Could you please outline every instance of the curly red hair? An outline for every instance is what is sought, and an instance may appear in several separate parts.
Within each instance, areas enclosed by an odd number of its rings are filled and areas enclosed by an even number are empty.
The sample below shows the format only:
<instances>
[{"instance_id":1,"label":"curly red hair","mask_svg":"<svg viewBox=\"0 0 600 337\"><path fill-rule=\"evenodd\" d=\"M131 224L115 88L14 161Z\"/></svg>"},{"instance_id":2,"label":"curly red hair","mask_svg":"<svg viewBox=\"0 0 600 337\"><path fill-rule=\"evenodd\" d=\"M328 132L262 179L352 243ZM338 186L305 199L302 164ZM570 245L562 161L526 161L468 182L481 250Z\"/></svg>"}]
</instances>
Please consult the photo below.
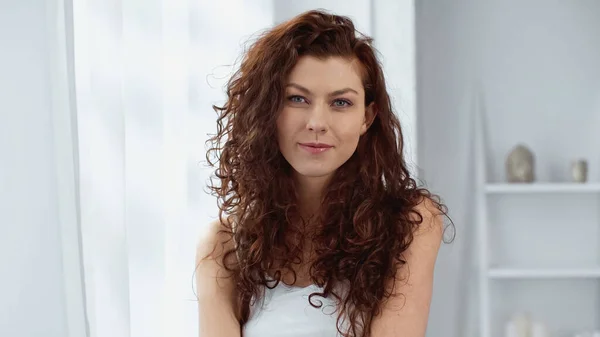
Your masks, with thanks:
<instances>
[{"instance_id":1,"label":"curly red hair","mask_svg":"<svg viewBox=\"0 0 600 337\"><path fill-rule=\"evenodd\" d=\"M264 286L271 287L281 281L282 270L296 274L290 265L302 261L302 247L305 240L311 240L317 256L309 269L310 278L324 291L311 294L310 301L313 306L320 306L312 298L334 296L339 302L338 330L345 336L368 336L372 320L380 311L382 302L393 293L389 281L405 263L402 255L412 242L413 234L424 218L414 208L427 197L445 215L445 207L427 189L418 186L409 173L403 157L402 128L392 109L383 74L370 38L357 33L351 19L321 11L309 11L277 26L260 36L248 50L239 69L227 84L227 101L222 107L214 107L218 114L217 134L208 141L211 145L206 158L215 169L216 184L211 182L211 189L218 199L219 217L234 219L224 224L236 247L224 253L225 267L233 272L239 296L239 318L242 325L247 321L252 300L260 297ZM324 195L315 233L308 238L303 228L304 221L300 216L291 174L292 169L279 150L276 134L276 120L283 104L286 78L300 57L306 55L324 58L335 56L356 60L361 65L366 106L374 102L376 115L368 131L361 138L354 155L337 170ZM339 293L335 290L343 283L344 291Z\"/></svg>"}]
</instances>

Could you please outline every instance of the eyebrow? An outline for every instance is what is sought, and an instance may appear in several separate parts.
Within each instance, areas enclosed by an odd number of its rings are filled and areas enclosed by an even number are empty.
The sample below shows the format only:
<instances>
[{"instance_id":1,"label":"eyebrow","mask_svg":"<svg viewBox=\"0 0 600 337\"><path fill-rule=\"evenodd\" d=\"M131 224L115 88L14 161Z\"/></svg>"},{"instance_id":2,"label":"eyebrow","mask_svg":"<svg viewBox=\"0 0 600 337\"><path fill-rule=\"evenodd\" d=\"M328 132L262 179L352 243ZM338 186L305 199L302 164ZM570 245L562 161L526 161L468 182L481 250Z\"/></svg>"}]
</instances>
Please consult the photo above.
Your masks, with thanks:
<instances>
[{"instance_id":1,"label":"eyebrow","mask_svg":"<svg viewBox=\"0 0 600 337\"><path fill-rule=\"evenodd\" d=\"M330 93L329 94L330 98L332 96L336 96L344 94L350 92L354 93L358 95L357 91L349 87L347 87L342 89L334 91ZM292 87L297 89L308 95L312 92L308 89L302 86L295 83L290 83L285 86L287 87Z\"/></svg>"}]
</instances>

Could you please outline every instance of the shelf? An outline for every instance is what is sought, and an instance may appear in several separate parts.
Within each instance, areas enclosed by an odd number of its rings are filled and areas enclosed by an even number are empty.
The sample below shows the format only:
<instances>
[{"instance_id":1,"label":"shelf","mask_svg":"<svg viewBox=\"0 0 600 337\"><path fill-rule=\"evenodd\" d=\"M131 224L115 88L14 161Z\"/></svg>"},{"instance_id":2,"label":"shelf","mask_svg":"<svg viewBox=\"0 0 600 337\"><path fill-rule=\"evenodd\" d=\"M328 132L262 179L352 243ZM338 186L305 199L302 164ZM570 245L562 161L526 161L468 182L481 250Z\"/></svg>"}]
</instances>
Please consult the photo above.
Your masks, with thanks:
<instances>
[{"instance_id":1,"label":"shelf","mask_svg":"<svg viewBox=\"0 0 600 337\"><path fill-rule=\"evenodd\" d=\"M493 268L488 271L488 276L492 279L554 279L577 278L600 278L600 267L594 268L562 268L552 269L530 268Z\"/></svg>"},{"instance_id":2,"label":"shelf","mask_svg":"<svg viewBox=\"0 0 600 337\"><path fill-rule=\"evenodd\" d=\"M492 184L488 184L484 187L487 194L513 194L518 193L522 194L537 193L600 193L600 183L509 183L496 183Z\"/></svg>"}]
</instances>

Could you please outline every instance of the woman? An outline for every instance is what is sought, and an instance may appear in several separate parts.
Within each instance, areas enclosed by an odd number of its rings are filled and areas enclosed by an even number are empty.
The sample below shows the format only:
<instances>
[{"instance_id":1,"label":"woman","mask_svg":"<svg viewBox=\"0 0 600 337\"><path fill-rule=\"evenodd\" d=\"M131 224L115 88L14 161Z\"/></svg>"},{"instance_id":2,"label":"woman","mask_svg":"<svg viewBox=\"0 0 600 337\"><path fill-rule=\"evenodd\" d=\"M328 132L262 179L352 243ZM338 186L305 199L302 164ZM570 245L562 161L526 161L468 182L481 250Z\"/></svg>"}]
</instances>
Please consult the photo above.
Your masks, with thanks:
<instances>
[{"instance_id":1,"label":"woman","mask_svg":"<svg viewBox=\"0 0 600 337\"><path fill-rule=\"evenodd\" d=\"M309 11L277 26L259 38L247 52L238 71L229 82L225 106L215 108L218 113L218 134L211 139L212 147L207 157L216 170L218 184L211 186L219 201L219 221L212 224L198 246L196 273L201 337L337 336L424 337L432 291L434 265L442 239L444 207L426 190L418 187L410 177L402 155L403 142L400 124L392 111L382 72L369 38L357 34L351 19L318 11Z\"/></svg>"}]
</instances>

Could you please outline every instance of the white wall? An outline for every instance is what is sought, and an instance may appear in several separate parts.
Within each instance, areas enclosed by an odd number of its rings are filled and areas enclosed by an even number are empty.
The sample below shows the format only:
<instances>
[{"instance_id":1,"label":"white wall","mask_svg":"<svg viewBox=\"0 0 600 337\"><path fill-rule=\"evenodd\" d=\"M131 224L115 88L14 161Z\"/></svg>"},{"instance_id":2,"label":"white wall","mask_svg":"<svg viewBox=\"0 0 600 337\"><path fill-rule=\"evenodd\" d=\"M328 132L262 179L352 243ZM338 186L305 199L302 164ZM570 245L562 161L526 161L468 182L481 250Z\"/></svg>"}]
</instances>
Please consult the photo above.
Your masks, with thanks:
<instances>
[{"instance_id":1,"label":"white wall","mask_svg":"<svg viewBox=\"0 0 600 337\"><path fill-rule=\"evenodd\" d=\"M485 101L487 130L489 134L488 155L490 181L504 180L503 164L506 153L519 141L526 142L536 152L538 178L542 181L566 181L569 161L576 157L587 157L590 161L590 180L598 180L600 116L600 21L600 3L592 0L564 1L531 0L519 2L459 0L451 2L424 0L417 3L417 63L419 122L419 165L429 186L440 193L448 205L458 231L455 242L442 248L438 265L431 319L429 336L471 336L477 321L465 318L474 308L466 305L463 293L477 293L476 284L468 276L470 265L462 263L470 257L465 254L474 226L469 222L470 206L468 193L472 190L472 178L469 174L469 167L473 162L468 153L469 131L469 99L475 80L481 83ZM569 233L570 228L563 228L563 233ZM571 311L570 315L578 315L577 311Z\"/></svg>"},{"instance_id":2,"label":"white wall","mask_svg":"<svg viewBox=\"0 0 600 337\"><path fill-rule=\"evenodd\" d=\"M64 337L66 333L66 320L64 312L61 245L57 198L58 192L56 178L53 143L53 128L51 112L49 50L46 40L47 21L45 0L13 0L0 3L0 132L0 320L0 336L29 337Z\"/></svg>"},{"instance_id":3,"label":"white wall","mask_svg":"<svg viewBox=\"0 0 600 337\"><path fill-rule=\"evenodd\" d=\"M357 30L367 35L371 35L373 30L372 28L371 13L372 12L371 1L355 0L348 1L330 0L317 0L297 1L291 2L283 0L273 0L274 4L274 15L275 23L278 24L293 17L305 11L316 9L322 9L330 11L336 14L349 16L353 20Z\"/></svg>"}]
</instances>

